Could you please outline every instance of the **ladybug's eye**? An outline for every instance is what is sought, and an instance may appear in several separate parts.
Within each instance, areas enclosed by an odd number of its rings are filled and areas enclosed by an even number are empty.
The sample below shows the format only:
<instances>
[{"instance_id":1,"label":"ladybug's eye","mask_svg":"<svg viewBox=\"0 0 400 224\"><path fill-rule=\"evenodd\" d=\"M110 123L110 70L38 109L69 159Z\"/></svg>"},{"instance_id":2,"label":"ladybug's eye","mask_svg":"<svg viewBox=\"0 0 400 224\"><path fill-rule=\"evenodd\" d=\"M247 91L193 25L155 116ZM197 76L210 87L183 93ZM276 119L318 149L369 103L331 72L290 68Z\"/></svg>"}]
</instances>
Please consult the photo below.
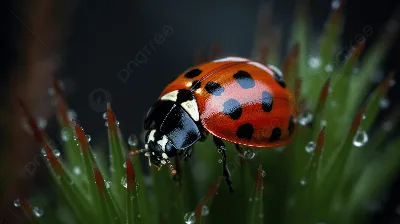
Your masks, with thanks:
<instances>
[{"instance_id":1,"label":"ladybug's eye","mask_svg":"<svg viewBox=\"0 0 400 224\"><path fill-rule=\"evenodd\" d=\"M158 128L169 112L174 105L174 102L170 101L159 101L153 105L149 110L147 113L144 123L144 129L149 130Z\"/></svg>"}]
</instances>

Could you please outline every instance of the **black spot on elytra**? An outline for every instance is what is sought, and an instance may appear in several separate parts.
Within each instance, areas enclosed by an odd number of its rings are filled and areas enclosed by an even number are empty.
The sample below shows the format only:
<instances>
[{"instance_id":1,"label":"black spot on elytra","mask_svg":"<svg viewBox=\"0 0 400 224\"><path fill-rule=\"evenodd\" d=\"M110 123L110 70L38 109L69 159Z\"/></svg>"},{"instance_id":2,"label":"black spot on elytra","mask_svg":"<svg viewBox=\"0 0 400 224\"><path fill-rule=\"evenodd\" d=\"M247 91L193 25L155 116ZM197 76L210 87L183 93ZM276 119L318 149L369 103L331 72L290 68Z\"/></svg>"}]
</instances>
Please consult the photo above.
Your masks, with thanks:
<instances>
[{"instance_id":1,"label":"black spot on elytra","mask_svg":"<svg viewBox=\"0 0 400 224\"><path fill-rule=\"evenodd\" d=\"M283 88L286 88L286 84L283 79L284 78L276 73L274 73L273 76L278 84Z\"/></svg>"},{"instance_id":2,"label":"black spot on elytra","mask_svg":"<svg viewBox=\"0 0 400 224\"><path fill-rule=\"evenodd\" d=\"M193 93L189 90L182 89L178 91L177 98L176 102L179 104L187 101L195 99L194 98Z\"/></svg>"},{"instance_id":3,"label":"black spot on elytra","mask_svg":"<svg viewBox=\"0 0 400 224\"><path fill-rule=\"evenodd\" d=\"M289 135L290 137L293 133L294 129L294 120L292 116L291 115L289 122L288 131L289 131Z\"/></svg>"},{"instance_id":4,"label":"black spot on elytra","mask_svg":"<svg viewBox=\"0 0 400 224\"><path fill-rule=\"evenodd\" d=\"M223 110L224 114L228 115L232 118L231 119L235 120L239 119L242 113L242 110L241 105L237 100L233 99L228 99L223 105Z\"/></svg>"},{"instance_id":5,"label":"black spot on elytra","mask_svg":"<svg viewBox=\"0 0 400 224\"><path fill-rule=\"evenodd\" d=\"M254 88L253 87L255 86L255 82L254 80L248 72L241 70L240 70L235 74L233 76L237 81L240 86L244 89Z\"/></svg>"},{"instance_id":6,"label":"black spot on elytra","mask_svg":"<svg viewBox=\"0 0 400 224\"><path fill-rule=\"evenodd\" d=\"M272 131L271 135L269 140L271 141L269 142L273 142L279 140L281 136L281 129L277 127L275 127Z\"/></svg>"},{"instance_id":7,"label":"black spot on elytra","mask_svg":"<svg viewBox=\"0 0 400 224\"><path fill-rule=\"evenodd\" d=\"M185 76L187 78L192 78L196 77L201 74L202 70L195 68L197 69L193 69L186 73Z\"/></svg>"},{"instance_id":8,"label":"black spot on elytra","mask_svg":"<svg viewBox=\"0 0 400 224\"><path fill-rule=\"evenodd\" d=\"M237 131L236 134L237 137L243 139L251 139L254 132L254 128L253 127L250 123L247 123L239 126Z\"/></svg>"},{"instance_id":9,"label":"black spot on elytra","mask_svg":"<svg viewBox=\"0 0 400 224\"><path fill-rule=\"evenodd\" d=\"M210 82L207 83L205 87L206 91L211 94L216 96L220 96L224 91L224 88L219 84L215 82L210 81Z\"/></svg>"},{"instance_id":10,"label":"black spot on elytra","mask_svg":"<svg viewBox=\"0 0 400 224\"><path fill-rule=\"evenodd\" d=\"M195 90L199 88L200 88L201 84L202 83L198 80L194 81L193 81L191 86L191 90Z\"/></svg>"},{"instance_id":11,"label":"black spot on elytra","mask_svg":"<svg viewBox=\"0 0 400 224\"><path fill-rule=\"evenodd\" d=\"M263 91L262 94L262 109L266 112L270 112L272 110L273 102L273 98L272 94L271 94L267 91Z\"/></svg>"}]
</instances>

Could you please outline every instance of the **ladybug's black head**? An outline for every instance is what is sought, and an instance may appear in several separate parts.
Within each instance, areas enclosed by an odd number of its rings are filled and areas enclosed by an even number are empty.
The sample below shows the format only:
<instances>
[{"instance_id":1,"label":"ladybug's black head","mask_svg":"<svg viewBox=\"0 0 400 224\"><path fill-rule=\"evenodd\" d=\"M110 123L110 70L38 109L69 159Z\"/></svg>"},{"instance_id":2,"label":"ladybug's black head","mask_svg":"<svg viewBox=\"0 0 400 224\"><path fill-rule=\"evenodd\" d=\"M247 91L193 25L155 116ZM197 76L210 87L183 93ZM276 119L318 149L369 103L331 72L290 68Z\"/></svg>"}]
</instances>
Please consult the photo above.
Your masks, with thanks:
<instances>
[{"instance_id":1,"label":"ladybug's black head","mask_svg":"<svg viewBox=\"0 0 400 224\"><path fill-rule=\"evenodd\" d=\"M176 90L176 95L172 92L165 95L157 103L152 106L147 114L144 125L144 127L147 131L146 136L146 147L152 164L156 166L164 165L163 163L168 162L168 158L176 156L179 151L183 151L199 140L201 135L195 120L199 117L193 118L193 111L187 112L188 104L192 108L197 105L193 97L189 96L188 90Z\"/></svg>"}]
</instances>

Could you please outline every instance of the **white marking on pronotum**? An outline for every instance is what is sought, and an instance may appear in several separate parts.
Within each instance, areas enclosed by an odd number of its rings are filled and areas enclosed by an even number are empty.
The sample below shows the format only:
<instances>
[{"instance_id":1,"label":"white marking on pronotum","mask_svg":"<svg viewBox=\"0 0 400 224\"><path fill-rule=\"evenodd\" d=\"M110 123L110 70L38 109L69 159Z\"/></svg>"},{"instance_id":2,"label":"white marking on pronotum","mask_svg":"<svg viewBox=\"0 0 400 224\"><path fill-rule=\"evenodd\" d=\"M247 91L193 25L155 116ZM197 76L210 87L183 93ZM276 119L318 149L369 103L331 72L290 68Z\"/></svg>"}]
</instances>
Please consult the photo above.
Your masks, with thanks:
<instances>
[{"instance_id":1,"label":"white marking on pronotum","mask_svg":"<svg viewBox=\"0 0 400 224\"><path fill-rule=\"evenodd\" d=\"M178 93L178 90L173 90L175 91L172 91L166 94L161 97L161 100L173 101L176 102Z\"/></svg>"},{"instance_id":2,"label":"white marking on pronotum","mask_svg":"<svg viewBox=\"0 0 400 224\"><path fill-rule=\"evenodd\" d=\"M190 101L186 101L182 103L181 104L181 105L185 110L193 119L193 120L198 121L199 119L199 112L196 101L194 100L188 100Z\"/></svg>"},{"instance_id":3,"label":"white marking on pronotum","mask_svg":"<svg viewBox=\"0 0 400 224\"><path fill-rule=\"evenodd\" d=\"M219 59L212 61L215 62L222 62L231 61L236 62L245 61L249 61L249 59L238 57L226 57L224 58Z\"/></svg>"},{"instance_id":4,"label":"white marking on pronotum","mask_svg":"<svg viewBox=\"0 0 400 224\"><path fill-rule=\"evenodd\" d=\"M145 149L148 149L148 144L145 144Z\"/></svg>"},{"instance_id":5,"label":"white marking on pronotum","mask_svg":"<svg viewBox=\"0 0 400 224\"><path fill-rule=\"evenodd\" d=\"M161 147L163 151L165 151L166 145L168 141L168 138L164 135L163 135L161 140L157 141L157 142Z\"/></svg>"},{"instance_id":6,"label":"white marking on pronotum","mask_svg":"<svg viewBox=\"0 0 400 224\"><path fill-rule=\"evenodd\" d=\"M282 77L283 75L281 70L277 67L273 65L268 64L267 66L271 69L275 71L278 75Z\"/></svg>"},{"instance_id":7,"label":"white marking on pronotum","mask_svg":"<svg viewBox=\"0 0 400 224\"><path fill-rule=\"evenodd\" d=\"M155 129L154 129L150 131L149 136L147 142L154 141L155 141L154 135L156 131Z\"/></svg>"},{"instance_id":8,"label":"white marking on pronotum","mask_svg":"<svg viewBox=\"0 0 400 224\"><path fill-rule=\"evenodd\" d=\"M257 67L265 71L272 76L273 76L274 72L269 68L262 64L257 62L252 61L250 62L246 62L249 64Z\"/></svg>"},{"instance_id":9,"label":"white marking on pronotum","mask_svg":"<svg viewBox=\"0 0 400 224\"><path fill-rule=\"evenodd\" d=\"M162 153L162 157L165 159L168 159L169 158L166 153Z\"/></svg>"}]
</instances>

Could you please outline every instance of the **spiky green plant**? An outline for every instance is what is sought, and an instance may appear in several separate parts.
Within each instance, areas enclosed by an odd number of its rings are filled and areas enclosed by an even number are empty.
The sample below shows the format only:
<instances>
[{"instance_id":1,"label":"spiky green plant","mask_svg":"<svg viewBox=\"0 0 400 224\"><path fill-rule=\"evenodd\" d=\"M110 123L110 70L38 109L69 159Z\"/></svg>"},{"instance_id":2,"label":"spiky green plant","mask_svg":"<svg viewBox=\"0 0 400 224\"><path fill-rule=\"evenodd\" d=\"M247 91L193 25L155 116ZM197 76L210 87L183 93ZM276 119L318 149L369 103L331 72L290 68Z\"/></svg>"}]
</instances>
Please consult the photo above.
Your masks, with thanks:
<instances>
[{"instance_id":1,"label":"spiky green plant","mask_svg":"<svg viewBox=\"0 0 400 224\"><path fill-rule=\"evenodd\" d=\"M151 167L146 173L138 155L130 157L128 152L137 150L137 142L134 136L129 136L129 145L119 131L119 124L109 104L106 112L109 146L109 155L103 155L99 152L95 155L83 130L77 122L68 120L66 103L56 81L53 87L64 148L64 156L59 156L50 139L38 127L34 118L25 110L36 139L42 148L44 159L53 177L57 196L54 200L57 206L42 204L36 198L15 200L15 204L22 209L33 223L247 223L362 223L371 214L364 204L380 198L399 168L400 150L400 139L389 137L390 130L398 124L397 108L385 121L376 121L380 105L392 83L392 75L388 75L372 92L368 91L372 85L372 77L378 68L395 35L393 31L384 31L380 39L367 52L361 61L359 56L363 49L365 39L360 39L343 60L336 57L336 52L340 51L339 36L341 25L341 6L333 11L318 43L312 43L306 7L300 7L295 21L291 43L292 49L282 65L287 84L295 91L298 103L302 101L297 122L296 138L287 146L273 149L246 150L245 155L238 155L232 144L227 143L229 164L236 193L229 194L221 174L220 158L210 139L203 143L196 144L194 156L189 162L175 161L175 167L181 171L179 178L173 178L166 167L158 171ZM311 52L310 45L318 51ZM278 58L272 54L268 58Z\"/></svg>"}]
</instances>

